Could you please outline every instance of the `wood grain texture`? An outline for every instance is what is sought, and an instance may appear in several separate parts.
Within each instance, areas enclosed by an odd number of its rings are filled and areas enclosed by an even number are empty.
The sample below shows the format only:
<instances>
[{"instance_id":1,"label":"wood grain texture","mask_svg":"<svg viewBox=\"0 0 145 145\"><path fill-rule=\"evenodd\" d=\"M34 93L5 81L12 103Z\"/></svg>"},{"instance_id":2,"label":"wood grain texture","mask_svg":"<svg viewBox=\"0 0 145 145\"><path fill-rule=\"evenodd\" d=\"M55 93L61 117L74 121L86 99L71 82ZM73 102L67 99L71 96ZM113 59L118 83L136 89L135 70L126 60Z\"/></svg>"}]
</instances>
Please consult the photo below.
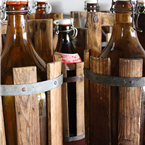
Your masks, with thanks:
<instances>
[{"instance_id":1,"label":"wood grain texture","mask_svg":"<svg viewBox=\"0 0 145 145\"><path fill-rule=\"evenodd\" d=\"M74 27L75 27L79 28L80 26L81 17L82 18L86 18L87 16L87 12L85 11L72 11L70 12L71 18L74 18Z\"/></svg>"},{"instance_id":2,"label":"wood grain texture","mask_svg":"<svg viewBox=\"0 0 145 145\"><path fill-rule=\"evenodd\" d=\"M90 145L90 141L89 136L90 136L89 132L90 124L90 116L89 118L90 114L89 116L90 112L90 82L85 76L84 84L85 90L84 88L85 95L84 93L85 101L85 133L86 145ZM88 50L85 50L84 53L84 65L88 70L90 67L90 55Z\"/></svg>"},{"instance_id":3,"label":"wood grain texture","mask_svg":"<svg viewBox=\"0 0 145 145\"><path fill-rule=\"evenodd\" d=\"M0 95L0 145L6 145L6 141L5 132L4 122L3 113L2 101L2 97Z\"/></svg>"},{"instance_id":4,"label":"wood grain texture","mask_svg":"<svg viewBox=\"0 0 145 145\"><path fill-rule=\"evenodd\" d=\"M62 122L62 103L61 90L61 86L57 88L48 92L47 98L48 110L48 144L51 145L61 145L63 144L63 140L62 129L63 131ZM57 61L59 62L48 63L47 68L47 78L48 80L51 79L58 77L60 74L61 76L61 61Z\"/></svg>"},{"instance_id":5,"label":"wood grain texture","mask_svg":"<svg viewBox=\"0 0 145 145\"><path fill-rule=\"evenodd\" d=\"M91 113L89 117L91 118L90 125L91 125L90 128L89 132L90 134L90 145L111 145L111 131L110 106L111 91L111 87L109 86L104 85L95 83L94 82L90 82L90 88L91 94L90 92L91 106L90 104L91 110L90 108ZM99 58L91 56L90 59L90 71L96 73L98 73L104 75L110 75L111 62L110 59L106 58Z\"/></svg>"},{"instance_id":6,"label":"wood grain texture","mask_svg":"<svg viewBox=\"0 0 145 145\"><path fill-rule=\"evenodd\" d=\"M54 54L53 47L53 23L52 19L43 19L41 20L35 20L35 24L34 41L35 49L36 51L40 56L46 63L54 61L53 60L53 52Z\"/></svg>"},{"instance_id":7,"label":"wood grain texture","mask_svg":"<svg viewBox=\"0 0 145 145\"><path fill-rule=\"evenodd\" d=\"M85 133L85 122L84 118L85 120L84 113L85 113L84 108L85 103L84 100L84 81L85 80L76 82L76 116L77 120L76 118L77 130L77 136L81 135ZM84 62L80 63L76 63L76 76L80 76L84 75Z\"/></svg>"},{"instance_id":8,"label":"wood grain texture","mask_svg":"<svg viewBox=\"0 0 145 145\"><path fill-rule=\"evenodd\" d=\"M17 129L17 135L18 145L40 145L40 140L39 121L39 117L38 102L38 98L36 93L35 95L23 96L15 96L15 105L16 111ZM25 67L23 68L14 68L13 71L14 84L16 85L19 84L25 84L38 82L37 81L36 67Z\"/></svg>"},{"instance_id":9,"label":"wood grain texture","mask_svg":"<svg viewBox=\"0 0 145 145\"><path fill-rule=\"evenodd\" d=\"M49 13L51 14L47 14L47 18L49 19L53 19L53 21L60 19L63 19L63 13Z\"/></svg>"},{"instance_id":10,"label":"wood grain texture","mask_svg":"<svg viewBox=\"0 0 145 145\"><path fill-rule=\"evenodd\" d=\"M0 56L2 53L3 47L2 42L2 38L3 40L2 35L5 34L6 34L7 30L7 25L1 25L0 23ZM6 22L8 21L3 21ZM4 38L5 38L5 37L4 36Z\"/></svg>"},{"instance_id":11,"label":"wood grain texture","mask_svg":"<svg viewBox=\"0 0 145 145\"><path fill-rule=\"evenodd\" d=\"M113 26L115 21L115 13L103 13L102 11L101 16L101 20L102 18L101 22L101 26Z\"/></svg>"},{"instance_id":12,"label":"wood grain texture","mask_svg":"<svg viewBox=\"0 0 145 145\"><path fill-rule=\"evenodd\" d=\"M86 48L86 43L85 42L87 33L87 29L85 28L78 28L78 34L76 38L74 39L73 40L73 45L80 57L81 57L82 61L84 60L84 51Z\"/></svg>"},{"instance_id":13,"label":"wood grain texture","mask_svg":"<svg viewBox=\"0 0 145 145\"><path fill-rule=\"evenodd\" d=\"M102 39L101 26L101 12L87 12L87 21L86 25L88 29L87 32L87 48L90 49L91 53L91 55L98 56L99 56L99 55L101 52L102 48L101 43ZM95 18L97 21L96 23L94 20Z\"/></svg>"},{"instance_id":14,"label":"wood grain texture","mask_svg":"<svg viewBox=\"0 0 145 145\"><path fill-rule=\"evenodd\" d=\"M140 129L141 111L141 102L142 94L141 87L120 87L119 90L119 110L118 129L118 145L140 145ZM142 77L143 61L142 59L126 60L128 59L120 59L119 64L119 76L122 77Z\"/></svg>"},{"instance_id":15,"label":"wood grain texture","mask_svg":"<svg viewBox=\"0 0 145 145\"><path fill-rule=\"evenodd\" d=\"M63 83L62 88L62 103L63 117L63 137L68 138L66 137L70 137L69 132L69 115L68 100L68 94L67 83ZM63 62L62 67L63 77L67 77L66 63L65 65Z\"/></svg>"}]
</instances>

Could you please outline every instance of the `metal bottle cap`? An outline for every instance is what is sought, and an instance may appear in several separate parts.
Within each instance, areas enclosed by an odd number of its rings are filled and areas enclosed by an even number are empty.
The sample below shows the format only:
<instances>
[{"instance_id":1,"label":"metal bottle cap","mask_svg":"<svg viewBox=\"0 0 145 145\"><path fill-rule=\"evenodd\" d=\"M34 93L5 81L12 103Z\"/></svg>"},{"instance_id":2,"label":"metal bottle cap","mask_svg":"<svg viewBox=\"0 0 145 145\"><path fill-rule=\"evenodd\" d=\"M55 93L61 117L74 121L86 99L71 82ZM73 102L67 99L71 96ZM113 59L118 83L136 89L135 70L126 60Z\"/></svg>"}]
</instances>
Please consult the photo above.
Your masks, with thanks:
<instances>
[{"instance_id":1,"label":"metal bottle cap","mask_svg":"<svg viewBox=\"0 0 145 145\"><path fill-rule=\"evenodd\" d=\"M98 0L86 0L86 3L95 3L96 5L97 1Z\"/></svg>"}]
</instances>

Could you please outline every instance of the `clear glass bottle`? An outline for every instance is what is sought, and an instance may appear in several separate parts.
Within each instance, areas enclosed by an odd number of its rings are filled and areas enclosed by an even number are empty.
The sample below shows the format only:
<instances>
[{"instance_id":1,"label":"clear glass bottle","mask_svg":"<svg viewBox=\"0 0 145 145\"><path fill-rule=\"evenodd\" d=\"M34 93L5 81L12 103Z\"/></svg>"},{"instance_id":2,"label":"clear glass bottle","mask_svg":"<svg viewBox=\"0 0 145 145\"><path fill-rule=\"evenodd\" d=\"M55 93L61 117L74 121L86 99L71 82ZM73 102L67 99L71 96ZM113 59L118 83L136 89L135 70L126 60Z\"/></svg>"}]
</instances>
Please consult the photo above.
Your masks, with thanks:
<instances>
[{"instance_id":1,"label":"clear glass bottle","mask_svg":"<svg viewBox=\"0 0 145 145\"><path fill-rule=\"evenodd\" d=\"M47 19L47 7L48 9L48 14L51 13L52 9L51 5L50 4L45 1L47 0L37 0L35 1L36 3L35 2L34 6L36 10L35 20L36 19Z\"/></svg>"},{"instance_id":2,"label":"clear glass bottle","mask_svg":"<svg viewBox=\"0 0 145 145\"><path fill-rule=\"evenodd\" d=\"M117 0L115 4L115 8L118 9L122 9L122 11L117 11L116 9L116 22L114 23L112 35L110 40L108 44L101 54L100 57L104 58L109 57L111 60L111 75L114 76L119 76L119 59L122 58L129 58L127 59L134 58L143 58L144 64L144 68L143 73L145 77L145 52L141 45L140 44L137 37L137 32L133 29L132 22L131 12L125 10L129 10L131 7L130 1L128 0ZM117 145L118 143L118 109L119 89L118 87L111 87L111 131L111 135L112 145Z\"/></svg>"},{"instance_id":3,"label":"clear glass bottle","mask_svg":"<svg viewBox=\"0 0 145 145\"><path fill-rule=\"evenodd\" d=\"M76 37L77 35L77 29L76 29L72 26L73 24L72 19L62 19L60 20L53 21L56 26L57 31L56 32L58 35L58 41L54 55L54 60L56 55L60 56L62 59L62 63L66 63L67 69L67 77L71 77L76 76L76 72L74 63L82 62L80 57L74 48L73 44L72 43L72 38ZM69 83L67 84L68 90L68 97L69 115L69 123L70 137L71 137L77 136L76 123L76 83ZM64 145L70 144L71 145L77 145L77 142L67 142L69 143L64 143ZM74 33L73 37L71 37L71 33L70 33L73 29ZM81 143L85 143L84 141L78 141ZM85 144L81 144L83 145Z\"/></svg>"},{"instance_id":4,"label":"clear glass bottle","mask_svg":"<svg viewBox=\"0 0 145 145\"><path fill-rule=\"evenodd\" d=\"M37 66L37 81L43 81L47 79L46 68L46 64L39 56L34 49L30 38L30 34L29 32L27 20L28 6L28 2L27 0L19 1L21 0L16 0L14 1L8 0L6 4L6 9L8 16L8 23L7 28L6 41L4 49L2 55L0 56L1 62L1 83L4 84L13 84L13 76L12 69L15 67ZM14 104L15 97L13 96L4 96L3 99L4 119L5 123L6 135L7 145L17 145L17 134L16 125L15 106L15 102ZM40 131L41 145L46 145L47 143L47 127L46 102L46 98L45 93L40 93L42 94L38 94L39 106L40 129ZM16 12L19 11L21 12Z\"/></svg>"}]
</instances>

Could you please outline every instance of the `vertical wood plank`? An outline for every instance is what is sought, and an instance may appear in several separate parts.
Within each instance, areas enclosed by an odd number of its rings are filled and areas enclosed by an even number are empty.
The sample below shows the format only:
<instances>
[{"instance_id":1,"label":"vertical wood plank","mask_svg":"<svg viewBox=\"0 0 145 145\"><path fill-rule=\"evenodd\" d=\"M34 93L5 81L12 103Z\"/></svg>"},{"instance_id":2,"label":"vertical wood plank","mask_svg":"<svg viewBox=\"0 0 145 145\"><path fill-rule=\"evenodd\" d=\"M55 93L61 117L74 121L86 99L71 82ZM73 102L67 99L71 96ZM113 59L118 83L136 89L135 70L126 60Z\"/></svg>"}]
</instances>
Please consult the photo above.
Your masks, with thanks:
<instances>
[{"instance_id":1,"label":"vertical wood plank","mask_svg":"<svg viewBox=\"0 0 145 145\"><path fill-rule=\"evenodd\" d=\"M30 20L36 19L35 18L35 13L30 14L32 15L27 14L27 19Z\"/></svg>"},{"instance_id":2,"label":"vertical wood plank","mask_svg":"<svg viewBox=\"0 0 145 145\"><path fill-rule=\"evenodd\" d=\"M47 18L49 19L53 19L54 22L54 20L63 19L63 13L49 13L51 14L47 14Z\"/></svg>"},{"instance_id":3,"label":"vertical wood plank","mask_svg":"<svg viewBox=\"0 0 145 145\"><path fill-rule=\"evenodd\" d=\"M53 48L53 23L52 19L44 19L40 20L35 20L35 33L34 31L35 37L34 41L35 47L35 49L40 56L46 63L51 62L52 62L53 58L53 51L54 53Z\"/></svg>"},{"instance_id":4,"label":"vertical wood plank","mask_svg":"<svg viewBox=\"0 0 145 145\"><path fill-rule=\"evenodd\" d=\"M111 122L110 117L110 103L111 87L109 86L104 85L95 83L94 82L90 82L90 86L91 96L90 94L91 102L91 123L90 121L91 126L90 126L91 128L89 134L90 132L90 144L93 145L102 145L100 144L107 145L111 145L111 130L110 126ZM110 75L111 62L110 59L106 58L99 58L91 56L90 61L90 71L104 75Z\"/></svg>"},{"instance_id":5,"label":"vertical wood plank","mask_svg":"<svg viewBox=\"0 0 145 145\"><path fill-rule=\"evenodd\" d=\"M51 145L61 145L63 144L62 129L62 105L61 90L61 86L56 89L49 91L47 96L48 112L48 144ZM48 80L51 79L58 77L60 74L61 76L61 61L56 62L50 63L47 66L47 78Z\"/></svg>"},{"instance_id":6,"label":"vertical wood plank","mask_svg":"<svg viewBox=\"0 0 145 145\"><path fill-rule=\"evenodd\" d=\"M77 117L76 123L77 121L77 136L81 135L85 133L85 128L84 115L85 111L84 113L84 104L85 106L84 101L84 81L85 80L76 82L76 117L77 115L76 119ZM83 76L84 74L84 64L83 62L81 63L76 63L76 76Z\"/></svg>"},{"instance_id":7,"label":"vertical wood plank","mask_svg":"<svg viewBox=\"0 0 145 145\"><path fill-rule=\"evenodd\" d=\"M90 116L89 118L90 114L90 82L86 77L84 81L85 82L84 86L85 88L84 93L85 91L84 97L85 95L85 133L86 145L90 145L90 141L89 136L90 136L89 131L90 133L89 129L90 131L89 127L90 129ZM90 67L89 65L90 63L89 52L90 51L86 50L84 52L84 64L87 69L91 68Z\"/></svg>"},{"instance_id":8,"label":"vertical wood plank","mask_svg":"<svg viewBox=\"0 0 145 145\"><path fill-rule=\"evenodd\" d=\"M3 113L2 102L2 98L0 95L0 145L6 145L5 131L4 122Z\"/></svg>"},{"instance_id":9,"label":"vertical wood plank","mask_svg":"<svg viewBox=\"0 0 145 145\"><path fill-rule=\"evenodd\" d=\"M91 55L98 56L99 56L99 55L101 52L102 48L101 43L102 39L101 26L101 12L95 12L97 13L92 12L88 12L87 17L87 23L86 25L88 29L87 32L87 40L88 38L87 48L91 50Z\"/></svg>"},{"instance_id":10,"label":"vertical wood plank","mask_svg":"<svg viewBox=\"0 0 145 145\"><path fill-rule=\"evenodd\" d=\"M71 17L74 18L74 27L80 27L80 12L78 11L72 11L71 13Z\"/></svg>"},{"instance_id":11,"label":"vertical wood plank","mask_svg":"<svg viewBox=\"0 0 145 145\"><path fill-rule=\"evenodd\" d=\"M69 112L68 107L69 109L68 104L68 94L67 83L63 83L62 88L62 107L63 111L62 109L63 113L63 136L66 138L70 137L69 132ZM67 77L67 75L66 64L62 64L62 67L63 77Z\"/></svg>"},{"instance_id":12,"label":"vertical wood plank","mask_svg":"<svg viewBox=\"0 0 145 145\"><path fill-rule=\"evenodd\" d=\"M38 102L38 98L36 93L35 95L23 96L16 96L15 99L16 116L17 124L17 133L18 145L25 145L23 144L32 145L40 145L40 140L39 121L39 117ZM37 81L36 67L25 67L23 68L14 68L13 71L14 84L16 85L19 84L25 84L38 82Z\"/></svg>"},{"instance_id":13,"label":"vertical wood plank","mask_svg":"<svg viewBox=\"0 0 145 145\"><path fill-rule=\"evenodd\" d=\"M141 98L142 94L141 87L120 87L119 90L119 110L118 129L118 145L140 145L140 128L141 110ZM120 59L119 64L119 76L122 77L142 77L143 61L142 59L126 60L128 59Z\"/></svg>"}]
</instances>

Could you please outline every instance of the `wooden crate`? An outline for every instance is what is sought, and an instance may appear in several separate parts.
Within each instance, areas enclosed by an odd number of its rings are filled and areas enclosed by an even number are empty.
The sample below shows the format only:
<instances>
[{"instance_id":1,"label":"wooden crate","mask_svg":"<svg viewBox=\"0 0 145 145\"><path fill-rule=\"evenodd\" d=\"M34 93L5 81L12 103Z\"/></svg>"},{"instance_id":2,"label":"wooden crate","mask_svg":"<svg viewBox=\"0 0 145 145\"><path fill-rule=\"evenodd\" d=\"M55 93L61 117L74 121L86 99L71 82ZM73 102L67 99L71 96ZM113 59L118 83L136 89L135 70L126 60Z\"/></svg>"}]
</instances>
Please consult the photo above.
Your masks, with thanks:
<instances>
[{"instance_id":1,"label":"wooden crate","mask_svg":"<svg viewBox=\"0 0 145 145\"><path fill-rule=\"evenodd\" d=\"M111 145L111 112L110 108L111 100L111 86L99 84L89 80L89 79L85 78L85 113L86 145L94 145L98 144ZM119 108L120 115L119 113L118 128L118 144L126 144L126 139L130 141L129 145L130 144L135 145L139 145L140 130L141 110L141 87L135 87L131 88L129 87L119 87L120 100L119 103ZM84 59L85 67L89 70L94 73L98 73L98 74L110 76L111 70L111 62L110 58L101 58L95 57L100 54L101 50L101 26L112 26L115 19L114 14L96 12L92 18L96 16L98 17L98 21L95 23L89 14L89 18L90 20L88 24L88 33L92 34L92 36L87 38L88 42L87 48L84 53ZM119 66L120 73L120 77L142 77L142 72L143 64L142 59L134 59L132 60L120 59ZM96 28L99 35L95 35L94 30L95 32L94 24ZM96 46L90 45L94 42L96 42ZM131 115L134 113L139 115ZM99 116L94 118L94 115ZM132 102L134 106L133 105L128 102ZM136 134L132 134L133 131ZM132 71L132 76L131 74Z\"/></svg>"},{"instance_id":2,"label":"wooden crate","mask_svg":"<svg viewBox=\"0 0 145 145\"><path fill-rule=\"evenodd\" d=\"M38 97L36 93L35 95L23 96L15 96L16 119L17 125L17 137L18 145L24 145L22 144L33 145L40 145L40 135L39 122L38 101ZM48 141L47 145L62 145L63 143L62 128L62 109L61 90L61 86L57 88L48 92L47 93L47 101L48 107L47 105L48 117L48 135L47 133ZM14 84L24 84L33 83L37 82L37 72L36 67L25 67L21 68L14 68L13 71L13 76ZM59 62L48 63L47 66L47 79L49 80L57 77L61 75L61 61L57 61ZM0 144L2 145L6 145L6 140L5 136L4 123L3 115L2 102L2 97L0 97ZM25 107L28 106L30 107ZM28 124L29 121L29 126Z\"/></svg>"}]
</instances>

